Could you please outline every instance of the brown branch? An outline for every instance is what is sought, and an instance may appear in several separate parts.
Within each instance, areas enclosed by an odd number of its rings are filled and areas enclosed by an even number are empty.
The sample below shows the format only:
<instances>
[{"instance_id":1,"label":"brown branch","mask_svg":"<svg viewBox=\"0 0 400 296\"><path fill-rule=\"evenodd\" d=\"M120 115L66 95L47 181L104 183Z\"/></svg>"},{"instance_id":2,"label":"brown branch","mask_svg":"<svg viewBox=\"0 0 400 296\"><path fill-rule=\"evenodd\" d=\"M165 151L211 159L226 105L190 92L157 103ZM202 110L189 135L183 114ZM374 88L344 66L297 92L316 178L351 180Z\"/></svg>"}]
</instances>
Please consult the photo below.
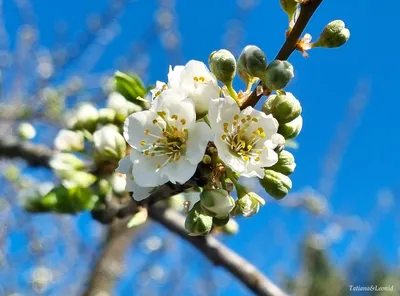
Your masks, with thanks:
<instances>
[{"instance_id":1,"label":"brown branch","mask_svg":"<svg viewBox=\"0 0 400 296\"><path fill-rule=\"evenodd\" d=\"M215 265L223 267L256 294L264 296L282 296L286 294L266 277L254 266L220 242L212 235L196 237L197 236L189 236L184 226L184 217L175 211L157 204L149 208L149 216L172 232L178 235L196 248Z\"/></svg>"},{"instance_id":2,"label":"brown branch","mask_svg":"<svg viewBox=\"0 0 400 296\"><path fill-rule=\"evenodd\" d=\"M324 0L310 0L301 5L301 11L299 17L296 22L294 27L281 48L275 59L276 60L287 60L290 56L295 50L299 39L301 35L306 27L312 16L322 2ZM257 95L256 87L249 97L243 103L241 107L243 109L249 106L253 107L256 105L263 95L262 93ZM259 85L263 84L260 81Z\"/></svg>"},{"instance_id":3,"label":"brown branch","mask_svg":"<svg viewBox=\"0 0 400 296\"><path fill-rule=\"evenodd\" d=\"M84 296L107 295L112 295L115 284L119 277L122 266L127 249L129 248L134 240L137 233L142 227L129 229L126 225L129 219L125 219L121 220L116 220L110 225L105 242L102 248L102 252L97 261L93 271L91 272L87 287L86 288L82 295Z\"/></svg>"},{"instance_id":4,"label":"brown branch","mask_svg":"<svg viewBox=\"0 0 400 296\"><path fill-rule=\"evenodd\" d=\"M193 237L188 235L184 227L184 217L176 212L158 204L149 203L149 216L154 220L187 241L195 247L211 261L215 264L223 267L251 290L259 295L278 296L286 295L255 267L230 249L225 246L211 235L204 237ZM49 160L52 154L52 151L43 147L27 143L21 143L12 138L4 138L0 140L0 158L10 158L19 157L25 159L32 165L41 165L45 167L49 167ZM120 216L126 217L134 212L136 207L132 206L128 206L123 215ZM106 252L115 253L112 248L108 252L106 247L103 255L104 257ZM95 277L101 279L102 275L92 275ZM174 192L174 188L171 187L169 192ZM119 242L115 247L123 243ZM164 190L159 191L164 193Z\"/></svg>"}]
</instances>

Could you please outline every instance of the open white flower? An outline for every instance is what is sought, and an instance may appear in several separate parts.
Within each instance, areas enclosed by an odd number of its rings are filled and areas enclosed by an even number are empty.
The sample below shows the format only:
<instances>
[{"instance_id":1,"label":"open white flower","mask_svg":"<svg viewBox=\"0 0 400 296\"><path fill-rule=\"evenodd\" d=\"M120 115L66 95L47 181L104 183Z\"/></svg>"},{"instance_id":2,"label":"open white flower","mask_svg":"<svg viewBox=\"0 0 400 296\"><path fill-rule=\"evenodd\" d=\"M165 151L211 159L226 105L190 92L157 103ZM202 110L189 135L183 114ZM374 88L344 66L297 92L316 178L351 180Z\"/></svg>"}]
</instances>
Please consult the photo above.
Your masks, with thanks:
<instances>
[{"instance_id":1,"label":"open white flower","mask_svg":"<svg viewBox=\"0 0 400 296\"><path fill-rule=\"evenodd\" d=\"M273 166L278 160L278 154L273 150L277 144L274 139L278 129L278 122L271 116L249 107L241 111L234 99L228 97L226 98L213 99L210 104L209 118L212 129L215 135L214 142L218 150L218 154L222 161L234 171L245 177L252 177L257 176L261 178L265 177L263 168Z\"/></svg>"},{"instance_id":2,"label":"open white flower","mask_svg":"<svg viewBox=\"0 0 400 296\"><path fill-rule=\"evenodd\" d=\"M141 186L146 187L151 187L161 185L169 181L173 183L177 182L183 184L192 177L198 164L202 160L207 144L212 136L211 131L207 124L203 122L196 122L196 116L193 102L187 98L186 93L178 89L167 89L161 93L157 99L153 101L153 104L150 110L134 113L127 118L124 125L124 136L126 140L133 148L131 154L131 159L133 163L133 175L136 183Z\"/></svg>"},{"instance_id":3,"label":"open white flower","mask_svg":"<svg viewBox=\"0 0 400 296\"><path fill-rule=\"evenodd\" d=\"M133 192L133 197L136 201L140 201L149 197L151 193L154 189L153 187L141 187L134 181L132 173L133 168L133 164L131 160L129 155L123 158L119 161L119 165L117 169L116 170L117 173L124 174L126 177L125 190L129 192Z\"/></svg>"},{"instance_id":4,"label":"open white flower","mask_svg":"<svg viewBox=\"0 0 400 296\"><path fill-rule=\"evenodd\" d=\"M175 66L173 70L170 66L170 71L168 75L168 87L174 89L179 88L185 91L188 97L194 101L196 114L200 118L207 114L209 106L209 100L219 97L220 88L219 88L216 77L210 71L204 63L195 60L191 60L184 66Z\"/></svg>"},{"instance_id":5,"label":"open white flower","mask_svg":"<svg viewBox=\"0 0 400 296\"><path fill-rule=\"evenodd\" d=\"M64 129L61 129L58 133L55 139L54 144L57 149L61 151L79 151L83 150L84 146L84 138L82 133Z\"/></svg>"}]
</instances>

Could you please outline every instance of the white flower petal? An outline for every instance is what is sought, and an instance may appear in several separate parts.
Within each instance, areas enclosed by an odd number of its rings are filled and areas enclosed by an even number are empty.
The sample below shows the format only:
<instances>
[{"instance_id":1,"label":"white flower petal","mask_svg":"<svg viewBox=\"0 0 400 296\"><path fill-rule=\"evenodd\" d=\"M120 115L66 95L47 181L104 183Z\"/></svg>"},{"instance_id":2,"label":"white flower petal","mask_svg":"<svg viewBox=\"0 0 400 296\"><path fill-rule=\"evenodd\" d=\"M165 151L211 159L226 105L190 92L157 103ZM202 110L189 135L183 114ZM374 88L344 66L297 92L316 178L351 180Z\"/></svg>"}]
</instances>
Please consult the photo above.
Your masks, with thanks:
<instances>
[{"instance_id":1,"label":"white flower petal","mask_svg":"<svg viewBox=\"0 0 400 296\"><path fill-rule=\"evenodd\" d=\"M194 125L189 131L189 137L187 143L187 151L185 157L187 159L193 164L196 165L202 161L208 142L212 140L212 132L208 125L203 122L199 122Z\"/></svg>"},{"instance_id":2,"label":"white flower petal","mask_svg":"<svg viewBox=\"0 0 400 296\"><path fill-rule=\"evenodd\" d=\"M179 86L180 79L181 75L182 72L185 67L183 66L175 66L172 70L172 66L170 66L168 76L168 86L171 88L178 88Z\"/></svg>"},{"instance_id":3,"label":"white flower petal","mask_svg":"<svg viewBox=\"0 0 400 296\"><path fill-rule=\"evenodd\" d=\"M164 172L165 176L167 176L169 181L175 184L176 183L184 184L186 182L193 176L196 170L197 166L197 164L194 165L187 160L185 159L181 159L181 160L173 162L166 166Z\"/></svg>"},{"instance_id":4,"label":"white flower petal","mask_svg":"<svg viewBox=\"0 0 400 296\"><path fill-rule=\"evenodd\" d=\"M133 176L135 181L139 186L146 187L153 187L161 185L168 182L168 176L164 175L163 172L165 169L165 167L160 169L156 166L160 163L158 161L160 157L151 157L145 156L141 153L133 149L130 155L133 165Z\"/></svg>"},{"instance_id":5,"label":"white flower petal","mask_svg":"<svg viewBox=\"0 0 400 296\"><path fill-rule=\"evenodd\" d=\"M232 124L234 115L238 114L240 113L240 109L235 100L230 97L225 98L212 99L210 102L209 114L209 118L211 125L212 131L216 132L219 130L223 130L223 125L226 121L230 126Z\"/></svg>"},{"instance_id":6,"label":"white flower petal","mask_svg":"<svg viewBox=\"0 0 400 296\"><path fill-rule=\"evenodd\" d=\"M117 166L116 172L123 174L129 175L127 174L130 174L131 176L132 172L133 164L131 160L129 155L128 155L124 157L118 162L118 168Z\"/></svg>"}]
</instances>

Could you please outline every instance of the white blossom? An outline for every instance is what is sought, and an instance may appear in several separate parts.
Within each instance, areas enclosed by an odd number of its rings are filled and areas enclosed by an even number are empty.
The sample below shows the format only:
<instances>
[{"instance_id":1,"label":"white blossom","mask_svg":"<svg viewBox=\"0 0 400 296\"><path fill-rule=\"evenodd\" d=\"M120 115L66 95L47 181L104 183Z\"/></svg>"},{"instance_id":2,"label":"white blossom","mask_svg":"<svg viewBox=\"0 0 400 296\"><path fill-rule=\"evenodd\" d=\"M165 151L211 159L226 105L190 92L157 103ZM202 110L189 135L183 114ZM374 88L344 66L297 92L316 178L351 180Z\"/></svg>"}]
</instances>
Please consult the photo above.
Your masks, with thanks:
<instances>
[{"instance_id":1,"label":"white blossom","mask_svg":"<svg viewBox=\"0 0 400 296\"><path fill-rule=\"evenodd\" d=\"M134 113L127 118L124 125L124 136L126 140L133 148L130 156L133 163L133 175L136 183L141 186L146 187L152 187L164 184L169 181L173 183L184 183L192 177L195 172L198 163L202 160L207 144L211 138L211 131L207 124L203 122L196 122L196 116L193 102L187 98L186 93L178 89L167 89L161 93L157 99L153 101L153 104L150 110Z\"/></svg>"},{"instance_id":2,"label":"white blossom","mask_svg":"<svg viewBox=\"0 0 400 296\"><path fill-rule=\"evenodd\" d=\"M204 63L195 60L191 60L184 66L175 66L173 70L171 66L168 76L168 87L174 89L182 89L187 94L188 98L192 99L195 105L195 110L198 118L200 118L207 114L209 106L210 99L218 98L219 96L220 89L218 85L216 77L210 71Z\"/></svg>"},{"instance_id":3,"label":"white blossom","mask_svg":"<svg viewBox=\"0 0 400 296\"><path fill-rule=\"evenodd\" d=\"M116 168L116 172L122 174L126 176L125 188L124 189L129 192L133 192L133 197L136 201L140 201L147 198L151 193L154 189L153 187L141 187L134 181L132 172L133 168L133 164L131 160L129 155L123 158L119 161L119 165L117 169Z\"/></svg>"},{"instance_id":4,"label":"white blossom","mask_svg":"<svg viewBox=\"0 0 400 296\"><path fill-rule=\"evenodd\" d=\"M82 133L64 129L61 129L58 133L56 137L54 142L56 149L63 151L81 151L84 147L84 139Z\"/></svg>"},{"instance_id":5,"label":"white blossom","mask_svg":"<svg viewBox=\"0 0 400 296\"><path fill-rule=\"evenodd\" d=\"M274 140L278 129L278 122L271 116L249 107L241 111L234 99L228 97L226 98L213 99L210 104L209 118L212 129L215 135L214 142L218 150L218 154L222 161L234 171L245 177L252 177L257 176L260 178L264 178L264 167L269 167L273 165L278 161L278 154L273 150L277 144Z\"/></svg>"},{"instance_id":6,"label":"white blossom","mask_svg":"<svg viewBox=\"0 0 400 296\"><path fill-rule=\"evenodd\" d=\"M152 95L151 97L152 99L153 100L158 97L161 93L162 92L168 88L168 85L164 82L160 81L156 81L156 85L155 88L151 89L150 91Z\"/></svg>"},{"instance_id":7,"label":"white blossom","mask_svg":"<svg viewBox=\"0 0 400 296\"><path fill-rule=\"evenodd\" d=\"M126 144L124 139L122 135L111 125L107 125L96 131L93 135L94 145L96 150L99 154L108 157L122 158L125 154Z\"/></svg>"},{"instance_id":8,"label":"white blossom","mask_svg":"<svg viewBox=\"0 0 400 296\"><path fill-rule=\"evenodd\" d=\"M98 111L92 104L88 103L83 103L85 104L80 105L77 110L76 113L76 117L78 124L87 124L85 123L91 124L95 123L98 119L99 116Z\"/></svg>"},{"instance_id":9,"label":"white blossom","mask_svg":"<svg viewBox=\"0 0 400 296\"><path fill-rule=\"evenodd\" d=\"M23 140L29 140L33 139L36 135L36 131L35 128L29 123L25 122L20 124L18 129L19 137Z\"/></svg>"}]
</instances>

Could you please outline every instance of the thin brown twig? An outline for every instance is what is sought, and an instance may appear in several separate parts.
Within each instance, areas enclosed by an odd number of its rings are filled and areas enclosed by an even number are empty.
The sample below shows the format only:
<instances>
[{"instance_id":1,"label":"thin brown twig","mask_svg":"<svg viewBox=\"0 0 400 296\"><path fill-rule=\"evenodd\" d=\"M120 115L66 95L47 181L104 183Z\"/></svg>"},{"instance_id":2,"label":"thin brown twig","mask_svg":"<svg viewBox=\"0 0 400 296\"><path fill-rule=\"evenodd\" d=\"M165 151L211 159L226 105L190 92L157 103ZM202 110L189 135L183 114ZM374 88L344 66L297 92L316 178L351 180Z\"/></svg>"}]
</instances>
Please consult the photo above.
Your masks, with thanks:
<instances>
[{"instance_id":1,"label":"thin brown twig","mask_svg":"<svg viewBox=\"0 0 400 296\"><path fill-rule=\"evenodd\" d=\"M295 50L299 39L304 30L312 16L319 6L324 0L311 0L301 5L301 11L299 17L296 22L295 25L280 50L275 59L278 60L287 60L290 56ZM243 109L249 106L253 107L256 105L263 95L263 93L257 95L257 86L247 99L248 100L244 101L241 107ZM262 85L261 81L258 85Z\"/></svg>"}]
</instances>

